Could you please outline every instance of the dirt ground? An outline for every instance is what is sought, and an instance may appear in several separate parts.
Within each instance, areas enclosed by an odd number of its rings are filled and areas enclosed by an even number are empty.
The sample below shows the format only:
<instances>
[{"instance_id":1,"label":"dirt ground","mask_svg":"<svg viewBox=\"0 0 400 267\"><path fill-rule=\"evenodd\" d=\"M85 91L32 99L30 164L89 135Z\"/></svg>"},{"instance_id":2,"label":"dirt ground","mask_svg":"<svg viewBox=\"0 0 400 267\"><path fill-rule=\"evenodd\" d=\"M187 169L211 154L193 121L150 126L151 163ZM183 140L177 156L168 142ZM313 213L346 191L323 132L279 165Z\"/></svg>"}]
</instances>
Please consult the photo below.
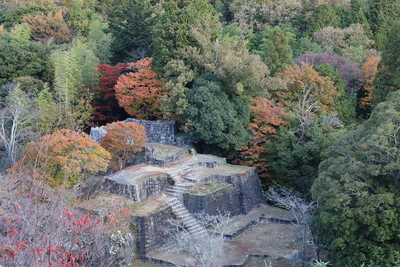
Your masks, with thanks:
<instances>
[{"instance_id":1,"label":"dirt ground","mask_svg":"<svg viewBox=\"0 0 400 267\"><path fill-rule=\"evenodd\" d=\"M300 252L301 248L300 243L297 241L299 236L295 225L286 225L264 221L259 221L257 224L252 226L243 233L231 240L226 241L223 254L220 259L216 262L216 266L232 264L243 264L245 261L245 267L261 267L265 266L264 259L269 266L278 267L297 266L292 260ZM261 215L268 217L272 217L286 219L291 219L290 212L263 204L253 210L247 215L240 215L234 217L227 233L236 231L254 219L258 220ZM179 251L170 252L170 250L161 249L150 252L149 256L152 257L170 261L182 265L197 266L195 261L191 256ZM307 245L307 255L314 256L314 245ZM249 257L246 255L266 255L266 258L260 257Z\"/></svg>"}]
</instances>

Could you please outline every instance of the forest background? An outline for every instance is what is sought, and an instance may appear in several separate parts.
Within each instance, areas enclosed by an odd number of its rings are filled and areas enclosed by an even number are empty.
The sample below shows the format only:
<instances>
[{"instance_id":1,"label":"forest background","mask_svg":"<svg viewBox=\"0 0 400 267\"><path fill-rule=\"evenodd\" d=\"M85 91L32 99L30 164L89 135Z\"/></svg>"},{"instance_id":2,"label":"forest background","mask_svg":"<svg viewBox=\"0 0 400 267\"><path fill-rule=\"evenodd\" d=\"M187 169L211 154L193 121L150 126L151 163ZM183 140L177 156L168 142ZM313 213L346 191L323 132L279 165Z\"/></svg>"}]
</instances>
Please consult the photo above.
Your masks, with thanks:
<instances>
[{"instance_id":1,"label":"forest background","mask_svg":"<svg viewBox=\"0 0 400 267\"><path fill-rule=\"evenodd\" d=\"M30 151L29 142L38 142L54 132L64 137L72 132L88 131L90 126L104 125L130 117L141 119L168 119L178 121L179 129L188 135L198 151L226 157L232 163L256 167L265 188L277 183L294 189L308 199L318 201L311 226L320 249L328 251L333 266L393 266L400 261L400 190L400 154L398 137L400 126L400 21L400 1L384 0L110 0L3 0L0 6L0 142L3 153L1 160L2 171L13 166L14 171L22 166L18 161Z\"/></svg>"}]
</instances>

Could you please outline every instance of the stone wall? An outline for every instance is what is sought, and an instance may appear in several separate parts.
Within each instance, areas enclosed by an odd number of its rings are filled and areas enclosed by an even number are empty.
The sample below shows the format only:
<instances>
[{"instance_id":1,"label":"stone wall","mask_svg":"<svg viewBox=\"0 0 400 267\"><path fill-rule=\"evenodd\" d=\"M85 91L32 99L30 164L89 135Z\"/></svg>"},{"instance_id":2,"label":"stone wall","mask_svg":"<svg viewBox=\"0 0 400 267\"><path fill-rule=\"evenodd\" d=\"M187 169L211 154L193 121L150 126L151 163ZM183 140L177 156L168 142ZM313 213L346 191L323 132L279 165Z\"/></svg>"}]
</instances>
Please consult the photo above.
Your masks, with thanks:
<instances>
[{"instance_id":1,"label":"stone wall","mask_svg":"<svg viewBox=\"0 0 400 267\"><path fill-rule=\"evenodd\" d=\"M151 148L146 148L150 151L149 152L147 156L147 162L148 164L157 166L162 167L166 167L178 162L180 160L186 156L189 155L189 150L188 148L184 148L175 153L171 155L166 156L162 158L156 157L158 156L151 152Z\"/></svg>"},{"instance_id":2,"label":"stone wall","mask_svg":"<svg viewBox=\"0 0 400 267\"><path fill-rule=\"evenodd\" d=\"M171 207L166 207L166 208L155 213L151 214L147 216L132 216L132 221L135 226L137 235L138 257L142 260L146 261L146 253L160 247L166 243L170 234L165 230L170 228L169 227L168 219L175 219L175 216L173 212Z\"/></svg>"},{"instance_id":3,"label":"stone wall","mask_svg":"<svg viewBox=\"0 0 400 267\"><path fill-rule=\"evenodd\" d=\"M146 130L147 137L146 142L149 143L158 143L176 146L185 147L192 147L191 143L187 136L175 136L176 132L176 121L158 120L154 121L144 120L140 120L129 118L123 121L126 122L132 122L144 125Z\"/></svg>"},{"instance_id":4,"label":"stone wall","mask_svg":"<svg viewBox=\"0 0 400 267\"><path fill-rule=\"evenodd\" d=\"M140 201L151 196L152 195L159 194L166 190L169 186L174 185L174 180L167 174L160 174L160 175L148 178L143 178L145 179L137 184L126 184L112 180L107 178L103 181L102 185L102 189L111 193L118 194L131 199L135 201Z\"/></svg>"},{"instance_id":5,"label":"stone wall","mask_svg":"<svg viewBox=\"0 0 400 267\"><path fill-rule=\"evenodd\" d=\"M228 211L233 215L246 214L254 207L260 203L264 202L264 198L261 183L255 168L249 168L249 170L243 173L239 173L230 175L213 175L201 180L205 182L213 180L220 180L232 184L232 188L227 188L205 196L200 196L184 194L184 203L187 209L191 212L205 212L208 214L216 214L217 210Z\"/></svg>"},{"instance_id":6,"label":"stone wall","mask_svg":"<svg viewBox=\"0 0 400 267\"><path fill-rule=\"evenodd\" d=\"M129 118L123 121L126 122L132 122L144 125L147 134L146 143L158 143L175 146L192 148L192 145L189 139L186 135L180 136L176 136L176 121L158 120L154 121L144 120L140 120ZM99 143L101 139L107 132L101 127L92 127L90 133L90 138L94 140Z\"/></svg>"},{"instance_id":7,"label":"stone wall","mask_svg":"<svg viewBox=\"0 0 400 267\"><path fill-rule=\"evenodd\" d=\"M211 215L225 214L227 211L231 216L235 216L243 213L242 206L240 202L240 199L237 195L233 194L234 190L234 186L228 186L217 191L206 195L197 195L186 193L183 194L183 202L188 211L193 214L198 213L203 213Z\"/></svg>"}]
</instances>

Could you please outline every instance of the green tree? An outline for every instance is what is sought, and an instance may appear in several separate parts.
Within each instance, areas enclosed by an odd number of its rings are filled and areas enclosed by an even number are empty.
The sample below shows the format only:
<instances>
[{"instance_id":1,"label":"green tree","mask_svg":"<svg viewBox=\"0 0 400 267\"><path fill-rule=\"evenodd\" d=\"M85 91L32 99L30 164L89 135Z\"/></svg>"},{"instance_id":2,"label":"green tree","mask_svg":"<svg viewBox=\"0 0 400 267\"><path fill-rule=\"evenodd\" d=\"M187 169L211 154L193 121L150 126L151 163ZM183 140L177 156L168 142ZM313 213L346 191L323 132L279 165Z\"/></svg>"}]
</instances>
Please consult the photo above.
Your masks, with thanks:
<instances>
[{"instance_id":1,"label":"green tree","mask_svg":"<svg viewBox=\"0 0 400 267\"><path fill-rule=\"evenodd\" d=\"M216 147L223 150L236 149L244 146L250 138L250 134L246 129L250 116L250 108L247 100L240 97L229 99L227 94L222 90L220 82L214 75L206 74L196 79L192 88L187 90L188 107L186 108L184 116L187 122L187 132L192 142L200 144L201 148L206 152L212 151Z\"/></svg>"},{"instance_id":2,"label":"green tree","mask_svg":"<svg viewBox=\"0 0 400 267\"><path fill-rule=\"evenodd\" d=\"M270 176L268 182L282 184L293 189L301 194L310 198L310 190L314 181L318 176L318 166L326 157L326 152L334 139L332 135L337 131L330 124L330 118L322 117L315 119L311 125L311 130L306 133L304 137L303 142L299 144L291 129L297 125L296 118L291 114L287 121L287 125L280 128L271 142L267 143L265 159L269 166L269 172Z\"/></svg>"},{"instance_id":3,"label":"green tree","mask_svg":"<svg viewBox=\"0 0 400 267\"><path fill-rule=\"evenodd\" d=\"M334 266L395 266L400 259L400 223L397 219L400 215L400 195L398 189L400 182L400 160L399 134L400 110L398 104L400 100L400 91L391 94L387 101L379 104L372 113L371 117L360 125L351 127L340 132L336 141L330 149L327 159L319 165L319 174L312 187L312 196L319 204L314 215L313 221L311 226L317 242L322 245L331 252L331 259Z\"/></svg>"},{"instance_id":4,"label":"green tree","mask_svg":"<svg viewBox=\"0 0 400 267\"><path fill-rule=\"evenodd\" d=\"M338 27L340 23L339 18L335 12L335 11L330 5L326 4L321 4L316 7L310 17L308 18L307 23L307 33L310 37L316 31L325 27L329 26Z\"/></svg>"},{"instance_id":5,"label":"green tree","mask_svg":"<svg viewBox=\"0 0 400 267\"><path fill-rule=\"evenodd\" d=\"M388 38L388 42L385 48L382 53L382 57L378 65L378 72L375 77L374 84L378 87L374 90L374 94L377 96L378 102L384 101L387 95L391 92L400 89L400 51L397 46L400 41L400 21L397 21L393 26L389 34Z\"/></svg>"},{"instance_id":6,"label":"green tree","mask_svg":"<svg viewBox=\"0 0 400 267\"><path fill-rule=\"evenodd\" d=\"M96 66L100 63L86 43L83 43L81 39L76 39L69 49L60 49L54 50L51 56L52 63L54 70L54 80L53 84L55 101L58 107L58 124L60 128L77 129L81 129L85 124L89 122L93 109L89 102L92 100L93 95L88 86L95 84L99 77ZM81 68L85 65L85 69Z\"/></svg>"},{"instance_id":7,"label":"green tree","mask_svg":"<svg viewBox=\"0 0 400 267\"><path fill-rule=\"evenodd\" d=\"M191 27L194 25L199 25L203 24L203 21L211 18L215 23L219 23L218 17L213 7L204 0L171 0L163 4L163 11L157 19L153 29L152 47L153 47L152 57L154 58L153 65L154 70L162 76L163 72L163 68L167 63L169 61L178 57L177 51L189 46L197 47L198 45L195 38L190 35ZM215 40L219 32L212 32L210 37Z\"/></svg>"},{"instance_id":8,"label":"green tree","mask_svg":"<svg viewBox=\"0 0 400 267\"><path fill-rule=\"evenodd\" d=\"M151 55L151 52L148 45L151 43L151 28L154 24L153 7L151 4L150 0L129 0L117 4L116 7L109 8L114 11L110 14L108 19L111 32L114 38L111 45L112 61L114 63L127 62L136 61Z\"/></svg>"},{"instance_id":9,"label":"green tree","mask_svg":"<svg viewBox=\"0 0 400 267\"><path fill-rule=\"evenodd\" d=\"M396 0L372 0L370 6L370 25L372 30L376 48L382 50L388 42L388 35L393 24L399 18L400 14L400 1Z\"/></svg>"},{"instance_id":10,"label":"green tree","mask_svg":"<svg viewBox=\"0 0 400 267\"><path fill-rule=\"evenodd\" d=\"M314 68L320 75L330 77L333 82L335 87L337 88L338 96L335 97L335 102L338 107L339 105L338 111L338 115L341 121L344 125L348 125L355 122L356 114L356 103L357 101L355 93L347 94L345 90L345 82L339 75L336 69L331 66L332 65L326 64L322 64Z\"/></svg>"},{"instance_id":11,"label":"green tree","mask_svg":"<svg viewBox=\"0 0 400 267\"><path fill-rule=\"evenodd\" d=\"M18 77L25 76L31 76L38 79L42 78L47 70L47 62L49 58L50 50L50 46L44 45L39 42L25 42L21 35L15 35L13 36L8 34L0 36L0 84L4 84Z\"/></svg>"},{"instance_id":12,"label":"green tree","mask_svg":"<svg viewBox=\"0 0 400 267\"><path fill-rule=\"evenodd\" d=\"M262 39L261 43L258 48L260 52L261 59L266 63L270 70L271 74L282 71L285 67L294 64L291 47L290 46L287 38L284 33L279 26L271 27L267 26L262 33Z\"/></svg>"}]
</instances>

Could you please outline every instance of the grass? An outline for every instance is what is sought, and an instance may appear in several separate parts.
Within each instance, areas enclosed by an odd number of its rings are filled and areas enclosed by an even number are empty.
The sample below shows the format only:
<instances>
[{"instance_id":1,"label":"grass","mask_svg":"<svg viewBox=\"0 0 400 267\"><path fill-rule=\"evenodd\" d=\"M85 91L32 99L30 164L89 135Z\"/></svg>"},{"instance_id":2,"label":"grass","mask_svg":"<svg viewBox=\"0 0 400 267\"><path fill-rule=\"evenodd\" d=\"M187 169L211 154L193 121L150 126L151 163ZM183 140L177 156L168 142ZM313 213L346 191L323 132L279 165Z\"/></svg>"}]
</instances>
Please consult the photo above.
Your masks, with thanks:
<instances>
[{"instance_id":1,"label":"grass","mask_svg":"<svg viewBox=\"0 0 400 267\"><path fill-rule=\"evenodd\" d=\"M193 187L192 187L190 191L188 191L189 194L198 195L206 195L211 193L216 192L224 188L231 187L232 187L232 185L228 183L216 180L212 180L212 181L201 184L198 184Z\"/></svg>"}]
</instances>

